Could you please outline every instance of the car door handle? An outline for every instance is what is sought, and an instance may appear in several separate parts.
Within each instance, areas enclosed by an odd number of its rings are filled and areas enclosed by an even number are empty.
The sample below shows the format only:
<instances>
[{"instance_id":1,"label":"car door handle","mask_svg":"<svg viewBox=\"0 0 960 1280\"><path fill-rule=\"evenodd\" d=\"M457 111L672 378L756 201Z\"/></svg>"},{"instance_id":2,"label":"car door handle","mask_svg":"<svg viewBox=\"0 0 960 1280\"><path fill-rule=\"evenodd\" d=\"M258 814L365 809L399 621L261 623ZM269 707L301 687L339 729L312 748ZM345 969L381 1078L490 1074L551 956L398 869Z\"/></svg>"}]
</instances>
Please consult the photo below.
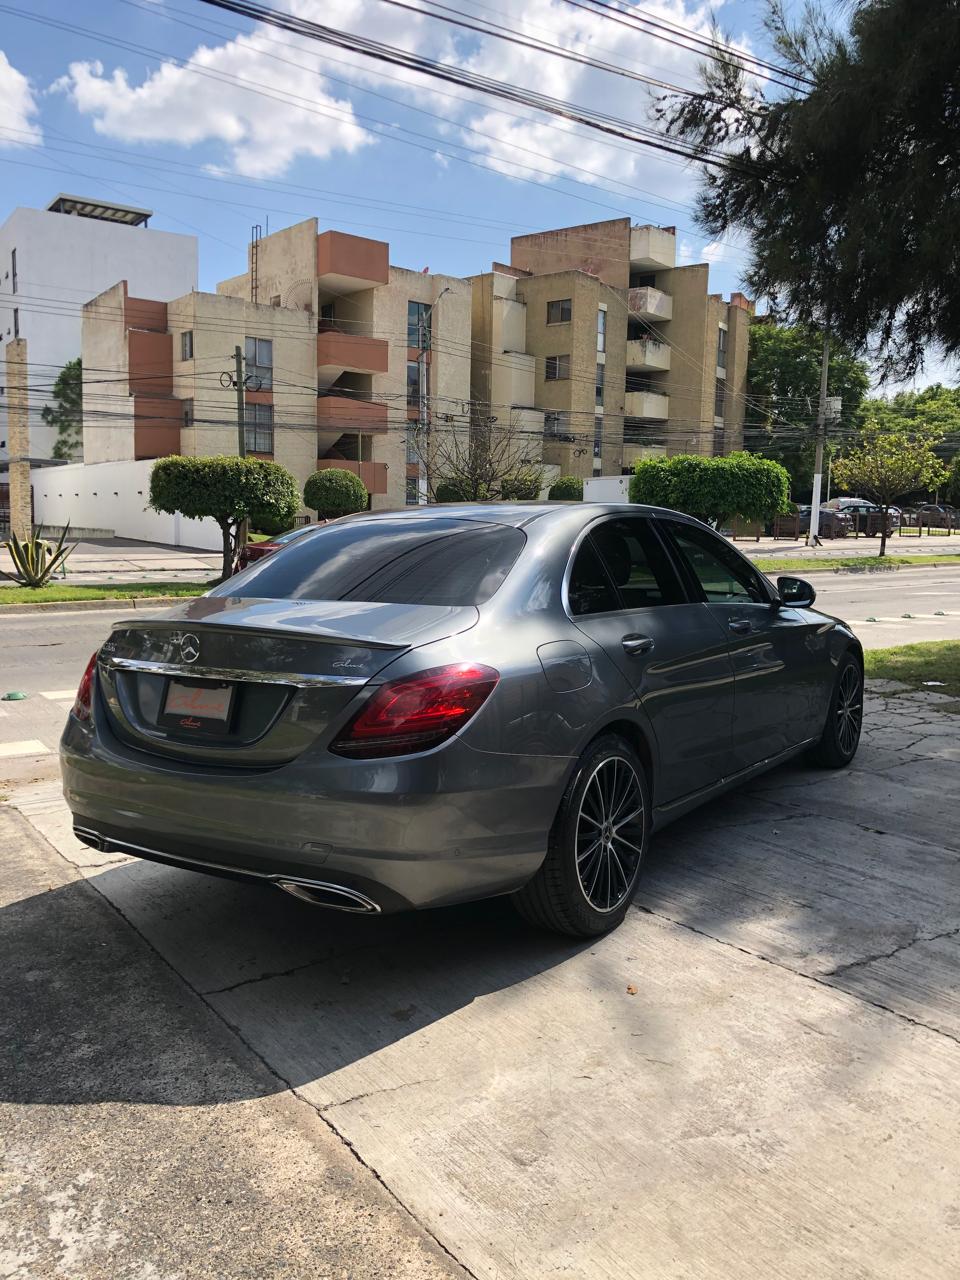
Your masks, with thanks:
<instances>
[{"instance_id":1,"label":"car door handle","mask_svg":"<svg viewBox=\"0 0 960 1280\"><path fill-rule=\"evenodd\" d=\"M648 636L637 634L627 634L622 637L621 644L625 653L630 656L639 656L651 652L654 648L654 640Z\"/></svg>"},{"instance_id":2,"label":"car door handle","mask_svg":"<svg viewBox=\"0 0 960 1280\"><path fill-rule=\"evenodd\" d=\"M752 629L752 625L749 620L743 619L732 619L727 623L730 630L738 634L748 634Z\"/></svg>"}]
</instances>

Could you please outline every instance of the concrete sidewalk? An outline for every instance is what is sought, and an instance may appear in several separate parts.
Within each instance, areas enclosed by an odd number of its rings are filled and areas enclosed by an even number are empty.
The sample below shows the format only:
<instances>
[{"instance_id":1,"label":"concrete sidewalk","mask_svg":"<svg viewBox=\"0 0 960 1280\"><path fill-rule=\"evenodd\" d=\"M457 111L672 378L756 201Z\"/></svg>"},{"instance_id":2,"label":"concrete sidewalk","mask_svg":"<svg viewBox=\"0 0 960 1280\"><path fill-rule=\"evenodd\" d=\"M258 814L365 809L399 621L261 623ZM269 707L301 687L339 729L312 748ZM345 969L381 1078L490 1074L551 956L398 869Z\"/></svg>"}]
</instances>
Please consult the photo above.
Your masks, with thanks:
<instances>
[{"instance_id":1,"label":"concrete sidewalk","mask_svg":"<svg viewBox=\"0 0 960 1280\"><path fill-rule=\"evenodd\" d=\"M311 1194L332 1157L325 1146L280 1157L264 1089L324 1120L451 1255L481 1280L771 1280L941 1280L959 1273L960 841L955 815L960 723L937 694L895 696L888 687L868 697L865 739L853 768L836 774L790 765L674 825L655 840L634 910L610 938L579 945L524 927L503 902L368 921L322 913L277 893L97 852L76 843L56 783L16 789L10 801L37 835L7 825L8 857L34 841L34 879L12 886L13 984L1 1005L22 1021L3 1042L27 1047L5 1079L14 1117L20 1190L13 1221L36 1205L25 1242L46 1264L23 1274L50 1277L56 1249L96 1247L60 1269L74 1280L111 1276L367 1276L365 1253L336 1269L328 1252L312 1257L302 1245L327 1247L327 1198ZM245 1223L280 1251L289 1215L271 1216L284 1194L294 1196L297 1236L273 1269L236 1234ZM96 890L123 935L105 952L75 908ZM272 1084L236 1067L245 1045L263 1060ZM446 1274L421 1242L432 1271L384 1270L383 1276ZM354 1222L350 1188L341 1193L348 1224ZM233 1145L248 1134L249 1160Z\"/></svg>"}]
</instances>

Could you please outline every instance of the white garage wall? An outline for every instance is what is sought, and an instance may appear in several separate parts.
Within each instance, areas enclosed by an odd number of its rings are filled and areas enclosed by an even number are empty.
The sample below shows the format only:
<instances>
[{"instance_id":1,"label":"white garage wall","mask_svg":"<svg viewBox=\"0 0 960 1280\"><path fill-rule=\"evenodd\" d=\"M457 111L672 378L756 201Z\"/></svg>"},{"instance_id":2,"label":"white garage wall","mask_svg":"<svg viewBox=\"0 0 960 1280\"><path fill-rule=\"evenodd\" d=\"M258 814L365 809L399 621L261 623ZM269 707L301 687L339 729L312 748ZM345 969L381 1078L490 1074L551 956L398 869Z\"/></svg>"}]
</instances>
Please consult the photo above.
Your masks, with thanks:
<instances>
[{"instance_id":1,"label":"white garage wall","mask_svg":"<svg viewBox=\"0 0 960 1280\"><path fill-rule=\"evenodd\" d=\"M212 519L194 520L175 515L160 514L147 508L151 460L70 465L32 470L36 523L57 527L70 523L75 529L93 529L110 531L118 537L217 551L222 547L220 527Z\"/></svg>"}]
</instances>

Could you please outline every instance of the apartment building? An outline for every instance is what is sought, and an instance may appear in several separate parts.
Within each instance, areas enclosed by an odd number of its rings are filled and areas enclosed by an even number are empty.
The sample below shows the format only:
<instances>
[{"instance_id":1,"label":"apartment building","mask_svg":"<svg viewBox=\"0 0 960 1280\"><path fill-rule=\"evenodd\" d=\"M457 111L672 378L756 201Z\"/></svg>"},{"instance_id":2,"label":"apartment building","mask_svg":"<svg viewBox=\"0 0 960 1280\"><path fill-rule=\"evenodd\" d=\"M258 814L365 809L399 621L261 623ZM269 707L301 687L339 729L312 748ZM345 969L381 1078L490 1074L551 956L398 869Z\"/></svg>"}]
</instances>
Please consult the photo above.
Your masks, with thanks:
<instances>
[{"instance_id":1,"label":"apartment building","mask_svg":"<svg viewBox=\"0 0 960 1280\"><path fill-rule=\"evenodd\" d=\"M473 391L481 413L507 412L513 395L544 412L543 459L567 474L585 476L630 470L636 458L667 452L726 453L742 446L748 333L753 306L741 293L727 301L708 292L708 264L677 267L675 229L631 225L628 218L514 237L509 265L495 263L491 272L474 278Z\"/></svg>"},{"instance_id":2,"label":"apartment building","mask_svg":"<svg viewBox=\"0 0 960 1280\"><path fill-rule=\"evenodd\" d=\"M0 227L0 362L6 342L19 338L26 340L30 373L28 399L30 459L38 463L50 458L58 433L42 421L42 409L50 402L53 383L64 364L81 355L82 305L120 279L125 279L134 295L167 301L197 287L198 240L193 236L153 230L148 226L153 211L97 199L60 194L44 209L16 208ZM0 461L7 456L6 408L0 392Z\"/></svg>"},{"instance_id":3,"label":"apartment building","mask_svg":"<svg viewBox=\"0 0 960 1280\"><path fill-rule=\"evenodd\" d=\"M84 448L87 462L237 451L239 440L234 350L242 350L244 436L246 452L283 463L301 485L316 468L339 467L357 472L369 490L373 508L417 503L425 497L422 459L413 439L469 421L471 289L466 281L391 267L386 243L333 231L320 232L314 218L250 243L246 272L218 284L216 294L192 292L164 304L132 296L123 280L84 307Z\"/></svg>"}]
</instances>

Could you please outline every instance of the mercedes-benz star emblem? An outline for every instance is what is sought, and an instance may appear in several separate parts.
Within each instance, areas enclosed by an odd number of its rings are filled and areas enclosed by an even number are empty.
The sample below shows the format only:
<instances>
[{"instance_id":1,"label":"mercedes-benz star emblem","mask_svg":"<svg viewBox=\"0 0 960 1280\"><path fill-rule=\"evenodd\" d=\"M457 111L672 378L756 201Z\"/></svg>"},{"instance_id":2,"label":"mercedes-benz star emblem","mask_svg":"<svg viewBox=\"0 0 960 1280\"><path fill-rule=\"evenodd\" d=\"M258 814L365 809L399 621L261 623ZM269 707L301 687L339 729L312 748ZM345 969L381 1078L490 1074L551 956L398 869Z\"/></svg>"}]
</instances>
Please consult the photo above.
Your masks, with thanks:
<instances>
[{"instance_id":1,"label":"mercedes-benz star emblem","mask_svg":"<svg viewBox=\"0 0 960 1280\"><path fill-rule=\"evenodd\" d=\"M189 633L183 635L180 639L180 646L181 656L184 662L189 663L195 662L200 657L200 648L198 636Z\"/></svg>"}]
</instances>

